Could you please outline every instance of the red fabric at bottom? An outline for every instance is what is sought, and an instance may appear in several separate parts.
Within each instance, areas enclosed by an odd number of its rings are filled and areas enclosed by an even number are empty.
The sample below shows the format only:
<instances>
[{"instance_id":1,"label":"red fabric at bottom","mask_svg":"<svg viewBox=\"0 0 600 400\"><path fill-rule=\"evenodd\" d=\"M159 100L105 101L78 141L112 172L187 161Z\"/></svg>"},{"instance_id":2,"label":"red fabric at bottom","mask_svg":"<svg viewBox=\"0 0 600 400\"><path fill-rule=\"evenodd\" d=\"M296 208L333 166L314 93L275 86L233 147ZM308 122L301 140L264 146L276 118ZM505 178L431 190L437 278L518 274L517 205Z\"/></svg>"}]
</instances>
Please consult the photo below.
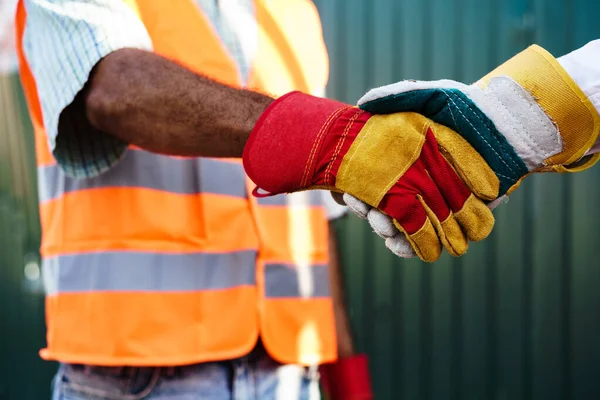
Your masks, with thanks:
<instances>
[{"instance_id":1,"label":"red fabric at bottom","mask_svg":"<svg viewBox=\"0 0 600 400\"><path fill-rule=\"evenodd\" d=\"M334 363L320 366L321 383L326 394L328 400L369 400L373 399L373 395L370 376L368 366L368 360L366 354L361 354L341 359Z\"/></svg>"}]
</instances>

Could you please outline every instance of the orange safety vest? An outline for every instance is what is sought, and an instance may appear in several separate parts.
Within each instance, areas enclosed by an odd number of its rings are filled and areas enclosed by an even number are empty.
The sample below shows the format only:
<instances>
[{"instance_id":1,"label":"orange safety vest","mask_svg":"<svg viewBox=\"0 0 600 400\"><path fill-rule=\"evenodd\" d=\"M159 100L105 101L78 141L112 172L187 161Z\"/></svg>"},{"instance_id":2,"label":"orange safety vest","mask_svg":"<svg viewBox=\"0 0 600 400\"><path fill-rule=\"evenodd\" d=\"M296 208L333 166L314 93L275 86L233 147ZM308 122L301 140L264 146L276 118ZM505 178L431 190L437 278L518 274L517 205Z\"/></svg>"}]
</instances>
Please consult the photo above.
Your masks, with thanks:
<instances>
[{"instance_id":1,"label":"orange safety vest","mask_svg":"<svg viewBox=\"0 0 600 400\"><path fill-rule=\"evenodd\" d=\"M40 352L44 359L96 365L152 366L177 365L237 358L251 351L260 336L271 356L283 363L315 364L332 361L337 357L332 301L329 294L327 221L320 193L310 192L255 200L248 191L253 187L245 175L239 160L167 157L131 147L122 161L105 173L95 178L71 179L58 168L48 147L36 85L21 46L27 15L21 0L16 17L21 77L35 131L39 181L43 263L46 283L47 347ZM309 0L255 0L258 45L247 86L278 95L295 89L314 93L324 87L329 69L317 11ZM143 21L151 37L155 52L219 81L239 87L241 80L236 65L200 8L192 0L125 0Z\"/></svg>"}]
</instances>

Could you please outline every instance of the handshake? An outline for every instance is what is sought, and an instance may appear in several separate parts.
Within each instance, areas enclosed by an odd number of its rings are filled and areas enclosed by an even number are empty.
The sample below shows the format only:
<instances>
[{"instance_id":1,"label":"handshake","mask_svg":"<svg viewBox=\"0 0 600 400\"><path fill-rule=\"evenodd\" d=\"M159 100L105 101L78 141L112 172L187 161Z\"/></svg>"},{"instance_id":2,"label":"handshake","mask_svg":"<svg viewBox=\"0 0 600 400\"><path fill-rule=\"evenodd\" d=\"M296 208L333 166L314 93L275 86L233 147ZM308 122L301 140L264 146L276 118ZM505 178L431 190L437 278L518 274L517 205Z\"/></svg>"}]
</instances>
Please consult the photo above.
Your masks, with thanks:
<instances>
[{"instance_id":1,"label":"handshake","mask_svg":"<svg viewBox=\"0 0 600 400\"><path fill-rule=\"evenodd\" d=\"M597 140L600 128L600 117L588 98L551 55L538 46L531 46L471 86L448 80L428 82L404 81L372 90L360 99L357 107L296 92L290 93L273 102L260 118L249 138L243 155L246 173L258 185L253 194L260 196L314 189L329 189L338 201L346 203L354 213L368 220L375 232L384 238L389 249L401 257L417 256L431 263L439 258L443 247L452 255L459 256L466 253L469 241L481 241L489 235L494 225L493 208L520 185L522 179L534 172L575 172L590 168L598 159L598 155L586 155Z\"/></svg>"}]
</instances>

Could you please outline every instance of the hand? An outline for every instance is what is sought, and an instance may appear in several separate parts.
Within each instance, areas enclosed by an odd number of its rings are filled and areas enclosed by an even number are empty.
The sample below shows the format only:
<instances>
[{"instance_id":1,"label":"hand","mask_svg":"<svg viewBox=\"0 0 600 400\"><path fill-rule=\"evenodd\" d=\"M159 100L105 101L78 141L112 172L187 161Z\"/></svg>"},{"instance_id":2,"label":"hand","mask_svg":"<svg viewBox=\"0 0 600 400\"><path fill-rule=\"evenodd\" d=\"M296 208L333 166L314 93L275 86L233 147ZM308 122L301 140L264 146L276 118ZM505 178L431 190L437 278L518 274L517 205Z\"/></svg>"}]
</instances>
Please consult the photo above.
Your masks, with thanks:
<instances>
[{"instance_id":1,"label":"hand","mask_svg":"<svg viewBox=\"0 0 600 400\"><path fill-rule=\"evenodd\" d=\"M401 113L390 115L375 115L341 103L297 93L291 93L275 101L262 115L251 134L244 150L244 164L247 174L258 186L253 193L259 196L310 189L326 189L350 194L393 218L394 227L405 234L416 254L427 262L439 259L442 245L453 255L458 256L466 252L469 240L481 240L489 234L493 226L493 216L482 200L491 200L498 197L499 181L483 159L464 139L451 130L416 113ZM258 189L266 190L267 194L261 194Z\"/></svg>"},{"instance_id":2,"label":"hand","mask_svg":"<svg viewBox=\"0 0 600 400\"><path fill-rule=\"evenodd\" d=\"M368 220L369 223L374 232L385 240L386 247L396 255L402 258L413 258L417 255L407 238L405 234L397 229L392 218L351 195L346 193L344 194L335 192L331 192L332 196L339 204L348 206L351 211L360 218ZM492 211L499 205L508 201L508 197L504 196L497 200L487 203L487 207Z\"/></svg>"},{"instance_id":3,"label":"hand","mask_svg":"<svg viewBox=\"0 0 600 400\"><path fill-rule=\"evenodd\" d=\"M376 114L414 111L457 132L475 148L495 173L500 182L500 196L511 193L529 173L546 171L575 172L588 168L598 160L598 155L585 157L586 153L596 141L600 127L600 117L586 96L550 54L538 46L532 46L472 85L446 80L429 82L405 81L371 90L359 102L360 108Z\"/></svg>"},{"instance_id":4,"label":"hand","mask_svg":"<svg viewBox=\"0 0 600 400\"><path fill-rule=\"evenodd\" d=\"M331 192L332 196L339 204L348 206L351 212L358 216L359 218L366 219L375 233L384 239L386 247L396 255L402 258L413 258L417 255L407 238L405 234L396 227L392 218L355 197L347 193Z\"/></svg>"},{"instance_id":5,"label":"hand","mask_svg":"<svg viewBox=\"0 0 600 400\"><path fill-rule=\"evenodd\" d=\"M372 90L359 101L360 107L374 113L415 111L455 130L476 147L493 168L501 183L500 193L501 197L486 204L491 210L508 199L505 194L517 188L522 178L532 172L545 171L579 171L590 167L598 159L594 157L581 158L596 140L598 130L597 113L585 96L551 56L535 45L472 86L448 80L429 82L405 81ZM404 235L395 230L392 219L346 193L344 200L355 214L368 220L375 232L386 239L386 246L399 256L408 258L414 256ZM564 103L555 101L560 98Z\"/></svg>"}]
</instances>

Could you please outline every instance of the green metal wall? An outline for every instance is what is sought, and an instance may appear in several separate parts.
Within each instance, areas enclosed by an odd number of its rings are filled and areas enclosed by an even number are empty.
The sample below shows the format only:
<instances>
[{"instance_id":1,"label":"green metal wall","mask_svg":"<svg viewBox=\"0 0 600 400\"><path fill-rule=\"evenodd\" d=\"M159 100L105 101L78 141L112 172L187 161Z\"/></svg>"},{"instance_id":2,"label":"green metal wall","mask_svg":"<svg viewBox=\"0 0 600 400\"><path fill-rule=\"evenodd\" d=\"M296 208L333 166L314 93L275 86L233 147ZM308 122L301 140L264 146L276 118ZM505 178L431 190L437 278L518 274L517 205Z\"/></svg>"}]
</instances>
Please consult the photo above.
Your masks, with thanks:
<instances>
[{"instance_id":1,"label":"green metal wall","mask_svg":"<svg viewBox=\"0 0 600 400\"><path fill-rule=\"evenodd\" d=\"M574 176L545 175L528 179L506 205L497 210L497 227L489 240L473 245L462 260L446 256L434 265L396 259L362 221L352 218L340 224L351 314L359 350L370 353L377 399L437 399L509 400L600 399L600 240L596 230L600 223L600 167ZM321 0L316 2L323 18L324 32L331 58L331 74L328 96L354 103L369 88L409 78L420 79L448 78L471 82L534 41L558 56L600 36L600 0Z\"/></svg>"},{"instance_id":2,"label":"green metal wall","mask_svg":"<svg viewBox=\"0 0 600 400\"><path fill-rule=\"evenodd\" d=\"M39 258L38 253L40 234L39 228L32 129L27 115L22 92L16 75L0 75L0 400L39 400L49 398L50 380L55 369L55 364L42 362L37 351L44 346L44 304L39 275Z\"/></svg>"},{"instance_id":3,"label":"green metal wall","mask_svg":"<svg viewBox=\"0 0 600 400\"><path fill-rule=\"evenodd\" d=\"M444 400L507 400L600 399L600 243L595 229L600 225L600 167L574 176L544 176L528 179L506 205L497 211L497 227L489 240L472 246L463 259L444 258L434 265L396 259L362 221L352 217L340 223L350 306L358 348L370 354L377 399ZM559 55L600 36L600 0L317 0L331 57L330 96L354 103L368 88L406 78L425 79L450 78L471 82L533 41ZM35 273L39 235L35 197L35 172L31 132L16 77L0 77L0 400L35 400L48 398L49 382L55 365L41 362L37 354L44 338L43 301Z\"/></svg>"}]
</instances>

